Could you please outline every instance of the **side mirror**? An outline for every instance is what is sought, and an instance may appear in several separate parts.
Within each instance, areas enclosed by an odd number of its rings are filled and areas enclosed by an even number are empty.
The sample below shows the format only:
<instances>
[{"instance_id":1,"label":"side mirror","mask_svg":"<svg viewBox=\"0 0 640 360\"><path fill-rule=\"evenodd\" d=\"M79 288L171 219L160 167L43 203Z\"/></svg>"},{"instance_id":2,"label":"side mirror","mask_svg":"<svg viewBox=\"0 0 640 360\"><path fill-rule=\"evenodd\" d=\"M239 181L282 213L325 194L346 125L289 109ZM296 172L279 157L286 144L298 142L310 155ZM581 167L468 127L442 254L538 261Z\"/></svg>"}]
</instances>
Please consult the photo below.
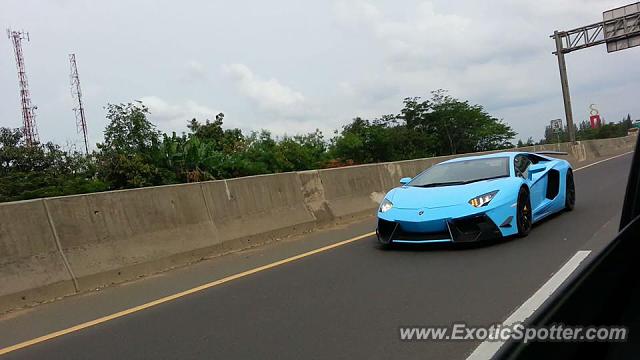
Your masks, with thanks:
<instances>
[{"instance_id":1,"label":"side mirror","mask_svg":"<svg viewBox=\"0 0 640 360\"><path fill-rule=\"evenodd\" d=\"M401 185L405 185L409 183L409 182L413 179L409 177L405 177L400 179L400 183Z\"/></svg>"},{"instance_id":2,"label":"side mirror","mask_svg":"<svg viewBox=\"0 0 640 360\"><path fill-rule=\"evenodd\" d=\"M530 165L527 171L528 171L528 175L529 179L532 179L532 175L538 173L542 172L546 170L546 165L544 164L533 164L531 165Z\"/></svg>"}]
</instances>

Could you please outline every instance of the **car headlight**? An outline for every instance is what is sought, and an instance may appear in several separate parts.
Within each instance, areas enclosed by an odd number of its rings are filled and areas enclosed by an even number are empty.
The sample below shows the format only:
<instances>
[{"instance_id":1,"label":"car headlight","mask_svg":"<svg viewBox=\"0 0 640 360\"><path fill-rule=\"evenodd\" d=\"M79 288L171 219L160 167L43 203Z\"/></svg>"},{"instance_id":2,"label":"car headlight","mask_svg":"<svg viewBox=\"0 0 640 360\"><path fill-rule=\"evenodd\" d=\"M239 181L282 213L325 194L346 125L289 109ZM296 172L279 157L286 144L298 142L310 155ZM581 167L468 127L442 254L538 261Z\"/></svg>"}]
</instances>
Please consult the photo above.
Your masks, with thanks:
<instances>
[{"instance_id":1,"label":"car headlight","mask_svg":"<svg viewBox=\"0 0 640 360\"><path fill-rule=\"evenodd\" d=\"M498 192L498 190L496 190L476 197L469 200L469 204L477 208L479 207L486 206L495 196Z\"/></svg>"},{"instance_id":2,"label":"car headlight","mask_svg":"<svg viewBox=\"0 0 640 360\"><path fill-rule=\"evenodd\" d=\"M393 203L387 199L385 198L381 203L379 208L379 212L383 213L389 210L393 207Z\"/></svg>"}]
</instances>

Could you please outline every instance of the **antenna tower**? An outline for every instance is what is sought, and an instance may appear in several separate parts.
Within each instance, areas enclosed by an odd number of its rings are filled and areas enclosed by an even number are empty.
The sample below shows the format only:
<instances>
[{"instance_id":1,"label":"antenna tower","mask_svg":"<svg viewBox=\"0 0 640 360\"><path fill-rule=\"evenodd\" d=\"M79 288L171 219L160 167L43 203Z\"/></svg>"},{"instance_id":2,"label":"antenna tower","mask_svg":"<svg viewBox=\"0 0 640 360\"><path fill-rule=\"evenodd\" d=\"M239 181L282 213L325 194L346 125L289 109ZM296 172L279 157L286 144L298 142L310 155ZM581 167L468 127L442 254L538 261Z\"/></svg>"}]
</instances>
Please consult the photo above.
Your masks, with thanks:
<instances>
[{"instance_id":1,"label":"antenna tower","mask_svg":"<svg viewBox=\"0 0 640 360\"><path fill-rule=\"evenodd\" d=\"M86 153L89 154L87 125L85 115L82 99L82 95L76 61L75 54L69 54L70 68L70 80L72 96L76 99L78 103L77 107L73 109L75 113L77 129L79 133L82 133L84 141L85 149Z\"/></svg>"},{"instance_id":2,"label":"antenna tower","mask_svg":"<svg viewBox=\"0 0 640 360\"><path fill-rule=\"evenodd\" d=\"M28 32L20 31L12 31L11 29L7 29L7 34L13 45L18 73L23 122L23 134L27 145L30 146L37 144L39 142L39 138L37 129L35 111L37 107L31 105L30 93L25 68L22 46L22 40L30 41Z\"/></svg>"}]
</instances>

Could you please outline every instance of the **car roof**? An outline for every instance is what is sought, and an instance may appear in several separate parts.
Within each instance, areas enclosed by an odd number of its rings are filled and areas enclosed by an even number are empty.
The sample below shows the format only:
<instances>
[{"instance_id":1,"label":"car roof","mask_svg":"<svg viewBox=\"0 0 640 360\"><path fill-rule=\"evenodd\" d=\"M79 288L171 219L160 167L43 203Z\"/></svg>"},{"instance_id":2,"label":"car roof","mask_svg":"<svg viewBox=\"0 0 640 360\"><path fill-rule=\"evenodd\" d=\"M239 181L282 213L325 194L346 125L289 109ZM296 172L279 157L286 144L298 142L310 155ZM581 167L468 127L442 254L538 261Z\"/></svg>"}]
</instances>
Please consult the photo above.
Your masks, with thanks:
<instances>
[{"instance_id":1,"label":"car roof","mask_svg":"<svg viewBox=\"0 0 640 360\"><path fill-rule=\"evenodd\" d=\"M465 156L459 157L441 162L444 163L450 163L469 160L485 159L492 158L498 158L505 157L512 158L519 154L523 154L527 155L531 153L527 152L496 152L498 153L484 154L485 155Z\"/></svg>"}]
</instances>

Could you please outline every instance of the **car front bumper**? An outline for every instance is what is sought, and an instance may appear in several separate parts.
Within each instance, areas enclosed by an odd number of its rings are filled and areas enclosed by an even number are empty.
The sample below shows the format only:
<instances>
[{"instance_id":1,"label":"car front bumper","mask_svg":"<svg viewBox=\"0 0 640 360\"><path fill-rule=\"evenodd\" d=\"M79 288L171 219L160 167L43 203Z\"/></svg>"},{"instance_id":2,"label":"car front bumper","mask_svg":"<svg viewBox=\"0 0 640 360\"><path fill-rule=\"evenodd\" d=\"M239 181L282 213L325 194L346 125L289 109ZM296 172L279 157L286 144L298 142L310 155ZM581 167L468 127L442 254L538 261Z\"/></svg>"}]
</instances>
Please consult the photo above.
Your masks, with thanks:
<instances>
[{"instance_id":1,"label":"car front bumper","mask_svg":"<svg viewBox=\"0 0 640 360\"><path fill-rule=\"evenodd\" d=\"M425 243L454 242L458 243L480 241L508 236L517 233L516 216L516 205L509 203L501 203L490 207L474 208L467 204L463 204L449 207L432 209L392 209L384 213L378 213L378 222L377 231L378 239L382 244L397 243Z\"/></svg>"}]
</instances>

